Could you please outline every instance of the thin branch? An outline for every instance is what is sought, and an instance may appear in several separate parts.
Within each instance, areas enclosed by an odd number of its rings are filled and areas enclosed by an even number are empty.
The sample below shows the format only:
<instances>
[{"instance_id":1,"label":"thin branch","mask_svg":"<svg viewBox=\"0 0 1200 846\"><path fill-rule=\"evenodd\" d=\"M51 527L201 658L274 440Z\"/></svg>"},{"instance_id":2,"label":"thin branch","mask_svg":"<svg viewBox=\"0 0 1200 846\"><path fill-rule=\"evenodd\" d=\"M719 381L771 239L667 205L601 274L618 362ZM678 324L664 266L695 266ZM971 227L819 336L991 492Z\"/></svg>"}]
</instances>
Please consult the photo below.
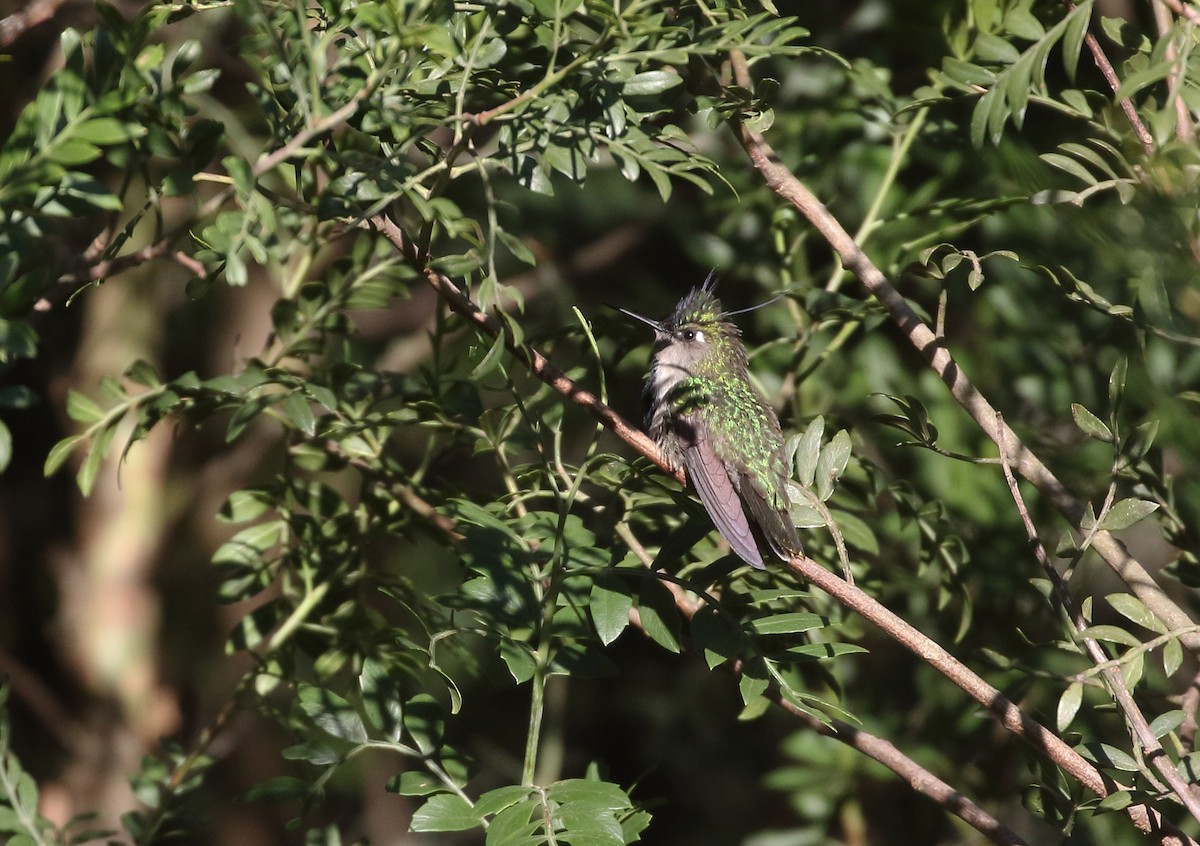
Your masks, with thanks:
<instances>
[{"instance_id":1,"label":"thin branch","mask_svg":"<svg viewBox=\"0 0 1200 846\"><path fill-rule=\"evenodd\" d=\"M1179 730L1180 738L1185 754L1195 751L1195 740L1197 732L1197 711L1200 706L1200 672L1191 681L1187 689L1181 697L1180 707L1184 714L1184 720Z\"/></svg>"},{"instance_id":2,"label":"thin branch","mask_svg":"<svg viewBox=\"0 0 1200 846\"><path fill-rule=\"evenodd\" d=\"M981 428L1009 456L1015 470L1046 496L1073 526L1079 527L1087 510L1006 424L997 421L995 409L970 381L940 339L890 283L820 200L782 163L765 138L738 121L736 128L742 146L770 189L799 210L839 256L844 266L851 271L883 306L907 338L946 385L951 394ZM1093 547L1148 608L1171 629L1186 629L1195 622L1167 595L1137 559L1110 533L1102 530L1095 535ZM744 57L734 53L733 65L739 86L751 85ZM1190 634L1181 639L1192 652L1200 653L1200 635Z\"/></svg>"},{"instance_id":3,"label":"thin branch","mask_svg":"<svg viewBox=\"0 0 1200 846\"><path fill-rule=\"evenodd\" d=\"M604 426L667 472L673 472L650 438L602 402L592 393L582 388L553 365L540 352L525 344L517 344L508 330L495 318L486 314L447 277L430 268L423 254L396 224L384 215L376 215L362 224L381 232L425 279L456 313L465 318L478 330L493 338L503 334L509 350L528 366L532 373L562 395L590 413Z\"/></svg>"},{"instance_id":4,"label":"thin branch","mask_svg":"<svg viewBox=\"0 0 1200 846\"><path fill-rule=\"evenodd\" d=\"M1200 823L1200 803L1151 729L1149 724L1125 682L1120 667L1108 665L1101 673L1113 696L1135 734L1145 757L1160 774L1195 819ZM1069 592L1064 581L1053 565L1041 541L1005 455L1001 449L1001 463L1007 484L1036 557L1053 586L1054 597L1073 623L1076 634L1097 666L1108 664L1107 657L1097 640L1082 635L1087 627L1087 621L1079 610Z\"/></svg>"},{"instance_id":5,"label":"thin branch","mask_svg":"<svg viewBox=\"0 0 1200 846\"><path fill-rule=\"evenodd\" d=\"M57 279L61 286L98 281L156 258L168 257L198 276L205 273L204 265L181 251L174 250L173 245L178 238L189 231L197 222L218 211L235 192L235 185L229 184L206 201L197 212L158 241L141 249L106 260L99 261L110 243L105 233L101 233L83 253L83 264L91 267L85 272L65 274ZM299 131L286 143L274 151L261 155L252 167L254 177L260 177L298 153L313 140L347 122L376 90L383 78L383 74L376 74L344 105L312 125Z\"/></svg>"},{"instance_id":6,"label":"thin branch","mask_svg":"<svg viewBox=\"0 0 1200 846\"><path fill-rule=\"evenodd\" d=\"M1179 50L1173 38L1168 42L1165 55L1172 65L1170 74L1169 97L1173 101L1176 112L1176 135L1179 141L1188 145L1194 144L1196 139L1195 129L1190 110L1182 95L1185 85L1186 69L1180 61ZM1175 22L1169 9L1161 3L1150 2L1155 22L1156 30L1160 38L1169 37Z\"/></svg>"},{"instance_id":7,"label":"thin branch","mask_svg":"<svg viewBox=\"0 0 1200 846\"><path fill-rule=\"evenodd\" d=\"M27 31L49 20L55 16L67 0L31 0L20 10L0 19L0 49L6 49L10 47Z\"/></svg>"},{"instance_id":8,"label":"thin branch","mask_svg":"<svg viewBox=\"0 0 1200 846\"><path fill-rule=\"evenodd\" d=\"M1085 36L1085 42L1092 55L1093 61L1115 95L1120 87L1120 80L1095 36L1089 31ZM1152 135L1141 120L1132 101L1128 98L1122 98L1119 104L1148 157L1154 153L1154 141ZM1065 0L1065 4L1069 10L1074 11L1077 5L1071 0Z\"/></svg>"},{"instance_id":9,"label":"thin branch","mask_svg":"<svg viewBox=\"0 0 1200 846\"><path fill-rule=\"evenodd\" d=\"M826 723L803 711L777 693L773 691L772 701L804 723L813 731L841 742L866 755L889 769L908 782L914 791L928 797L944 809L960 818L999 846L1028 846L1024 839L994 818L970 799L907 756L890 742L834 718Z\"/></svg>"},{"instance_id":10,"label":"thin branch","mask_svg":"<svg viewBox=\"0 0 1200 846\"><path fill-rule=\"evenodd\" d=\"M948 812L960 818L999 846L1029 846L1025 841L968 798L908 757L890 742L838 720L832 720L827 724L800 709L784 698L776 687L764 694L776 704L799 719L814 731L850 746L890 769L907 782L917 792L925 795ZM700 606L680 585L668 578L660 581L672 594L677 608L686 619L691 619ZM616 532L645 566L650 567L653 559L625 523L616 526ZM463 537L457 533L453 519L440 515L444 521L435 523L451 540L458 541ZM630 620L635 627L644 630L636 609L630 609ZM420 511L433 511L433 506L416 497L424 506Z\"/></svg>"},{"instance_id":11,"label":"thin branch","mask_svg":"<svg viewBox=\"0 0 1200 846\"><path fill-rule=\"evenodd\" d=\"M74 719L56 695L38 676L5 650L0 649L0 676L7 680L16 696L24 700L33 714L41 721L64 749L79 749L88 739L88 731Z\"/></svg>"},{"instance_id":12,"label":"thin branch","mask_svg":"<svg viewBox=\"0 0 1200 846\"><path fill-rule=\"evenodd\" d=\"M1180 0L1156 0L1176 14L1186 18L1193 23L1200 23L1200 11L1187 4L1180 2Z\"/></svg>"}]
</instances>

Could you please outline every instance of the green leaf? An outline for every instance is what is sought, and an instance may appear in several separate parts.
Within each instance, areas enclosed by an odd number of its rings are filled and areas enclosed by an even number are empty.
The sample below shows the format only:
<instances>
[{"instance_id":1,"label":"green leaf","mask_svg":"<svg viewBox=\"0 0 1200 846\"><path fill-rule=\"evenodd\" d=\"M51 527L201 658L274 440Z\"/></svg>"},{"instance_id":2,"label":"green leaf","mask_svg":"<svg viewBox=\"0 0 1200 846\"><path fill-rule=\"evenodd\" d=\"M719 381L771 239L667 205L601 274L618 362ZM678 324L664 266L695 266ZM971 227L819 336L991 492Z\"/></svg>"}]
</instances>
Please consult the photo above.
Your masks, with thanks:
<instances>
[{"instance_id":1,"label":"green leaf","mask_svg":"<svg viewBox=\"0 0 1200 846\"><path fill-rule=\"evenodd\" d=\"M401 692L390 668L374 658L366 658L359 676L359 692L364 716L374 734L395 741L400 738L403 714Z\"/></svg>"},{"instance_id":2,"label":"green leaf","mask_svg":"<svg viewBox=\"0 0 1200 846\"><path fill-rule=\"evenodd\" d=\"M633 75L623 84L623 94L628 97L658 94L682 84L683 79L678 73L674 73L663 70L650 70Z\"/></svg>"},{"instance_id":3,"label":"green leaf","mask_svg":"<svg viewBox=\"0 0 1200 846\"><path fill-rule=\"evenodd\" d=\"M272 508L272 497L266 492L259 489L244 489L230 494L222 511L220 517L223 521L233 523L245 523L254 520Z\"/></svg>"},{"instance_id":4,"label":"green leaf","mask_svg":"<svg viewBox=\"0 0 1200 846\"><path fill-rule=\"evenodd\" d=\"M1119 102L1124 99L1131 98L1144 89L1167 78L1171 71L1171 62L1163 60L1163 61L1154 62L1126 76L1121 82L1120 86L1113 96L1114 102Z\"/></svg>"},{"instance_id":5,"label":"green leaf","mask_svg":"<svg viewBox=\"0 0 1200 846\"><path fill-rule=\"evenodd\" d=\"M331 691L311 685L300 685L298 699L301 710L321 729L334 737L352 743L365 743L368 738L366 730L362 720L349 702Z\"/></svg>"},{"instance_id":6,"label":"green leaf","mask_svg":"<svg viewBox=\"0 0 1200 846\"><path fill-rule=\"evenodd\" d=\"M311 407L310 400L302 393L297 391L290 394L280 406L280 411L286 420L290 422L299 430L309 437L313 437L316 432L316 419Z\"/></svg>"},{"instance_id":7,"label":"green leaf","mask_svg":"<svg viewBox=\"0 0 1200 846\"><path fill-rule=\"evenodd\" d=\"M1178 639L1172 639L1164 645L1161 657L1164 673L1168 676L1174 675L1182 664L1184 656L1182 647Z\"/></svg>"},{"instance_id":8,"label":"green leaf","mask_svg":"<svg viewBox=\"0 0 1200 846\"><path fill-rule=\"evenodd\" d=\"M867 653L867 649L856 644L844 643L825 643L812 643L791 647L781 653L773 653L770 657L774 660L784 663L832 658L850 654Z\"/></svg>"},{"instance_id":9,"label":"green leaf","mask_svg":"<svg viewBox=\"0 0 1200 846\"><path fill-rule=\"evenodd\" d=\"M982 59L1007 64L1011 64L1017 61L1021 56L1021 52L1012 44L993 34L981 31L977 36L974 45L975 53Z\"/></svg>"},{"instance_id":10,"label":"green leaf","mask_svg":"<svg viewBox=\"0 0 1200 846\"><path fill-rule=\"evenodd\" d=\"M480 818L492 816L512 806L529 798L533 792L533 788L517 785L510 785L488 791L481 795L474 805L474 813Z\"/></svg>"},{"instance_id":11,"label":"green leaf","mask_svg":"<svg viewBox=\"0 0 1200 846\"><path fill-rule=\"evenodd\" d=\"M1096 808L1097 812L1107 812L1123 810L1132 804L1134 800L1130 791L1126 790L1120 790L1112 793L1107 796L1097 804Z\"/></svg>"},{"instance_id":12,"label":"green leaf","mask_svg":"<svg viewBox=\"0 0 1200 846\"><path fill-rule=\"evenodd\" d=\"M575 778L560 781L547 788L547 798L559 802L589 804L595 807L611 810L621 810L632 807L632 803L625 791L617 785L599 780Z\"/></svg>"},{"instance_id":13,"label":"green leaf","mask_svg":"<svg viewBox=\"0 0 1200 846\"><path fill-rule=\"evenodd\" d=\"M1045 29L1028 8L1023 6L1017 6L1008 11L1003 18L1003 27L1012 34L1030 41L1037 41L1045 36Z\"/></svg>"},{"instance_id":14,"label":"green leaf","mask_svg":"<svg viewBox=\"0 0 1200 846\"><path fill-rule=\"evenodd\" d=\"M88 453L76 477L77 484L84 496L90 495L102 464L116 431L116 420L111 425L105 426L95 437Z\"/></svg>"},{"instance_id":15,"label":"green leaf","mask_svg":"<svg viewBox=\"0 0 1200 846\"><path fill-rule=\"evenodd\" d=\"M975 64L952 57L945 57L942 62L942 70L949 78L966 86L974 86L989 87L995 83L996 75L993 71Z\"/></svg>"},{"instance_id":16,"label":"green leaf","mask_svg":"<svg viewBox=\"0 0 1200 846\"><path fill-rule=\"evenodd\" d=\"M1142 644L1138 638L1126 630L1114 625L1103 624L1089 627L1080 632L1080 637L1123 644L1129 646L1138 646Z\"/></svg>"},{"instance_id":17,"label":"green leaf","mask_svg":"<svg viewBox=\"0 0 1200 846\"><path fill-rule=\"evenodd\" d=\"M1131 497L1121 500L1112 506L1100 521L1099 528L1103 530L1114 531L1123 530L1137 523L1159 508L1158 503Z\"/></svg>"},{"instance_id":18,"label":"green leaf","mask_svg":"<svg viewBox=\"0 0 1200 846\"><path fill-rule=\"evenodd\" d=\"M85 395L71 388L68 393L66 408L66 412L71 419L84 424L91 424L103 418L106 414L105 410Z\"/></svg>"},{"instance_id":19,"label":"green leaf","mask_svg":"<svg viewBox=\"0 0 1200 846\"><path fill-rule=\"evenodd\" d=\"M739 691L745 705L749 706L765 692L769 684L765 665L761 659L755 659L747 662L739 679Z\"/></svg>"},{"instance_id":20,"label":"green leaf","mask_svg":"<svg viewBox=\"0 0 1200 846\"><path fill-rule=\"evenodd\" d=\"M828 445L822 449L817 465L815 479L818 497L823 501L828 500L847 465L851 452L851 440L849 434L846 430L840 430L832 439Z\"/></svg>"},{"instance_id":21,"label":"green leaf","mask_svg":"<svg viewBox=\"0 0 1200 846\"><path fill-rule=\"evenodd\" d=\"M536 837L535 832L542 828L543 804L533 799L511 805L493 817L487 830L485 846L539 846L546 842L544 837Z\"/></svg>"},{"instance_id":22,"label":"green leaf","mask_svg":"<svg viewBox=\"0 0 1200 846\"><path fill-rule=\"evenodd\" d=\"M537 668L537 660L530 647L525 644L514 641L509 638L501 638L499 646L499 653L517 684L523 684L532 678Z\"/></svg>"},{"instance_id":23,"label":"green leaf","mask_svg":"<svg viewBox=\"0 0 1200 846\"><path fill-rule=\"evenodd\" d=\"M141 127L132 127L114 118L108 117L98 117L86 121L75 128L73 135L81 140L102 146L107 146L120 143L134 137L135 133L145 135L145 129Z\"/></svg>"},{"instance_id":24,"label":"green leaf","mask_svg":"<svg viewBox=\"0 0 1200 846\"><path fill-rule=\"evenodd\" d=\"M46 156L52 161L70 167L89 163L100 157L102 153L100 148L84 140L68 138L50 146L46 152Z\"/></svg>"},{"instance_id":25,"label":"green leaf","mask_svg":"<svg viewBox=\"0 0 1200 846\"><path fill-rule=\"evenodd\" d=\"M746 625L752 631L761 635L788 634L808 631L829 626L831 621L828 617L809 612L790 612L751 620Z\"/></svg>"},{"instance_id":26,"label":"green leaf","mask_svg":"<svg viewBox=\"0 0 1200 846\"><path fill-rule=\"evenodd\" d=\"M1152 613L1141 600L1131 594L1121 593L1114 593L1106 597L1109 604L1119 613L1136 624L1160 634L1166 633L1167 629L1163 622Z\"/></svg>"},{"instance_id":27,"label":"green leaf","mask_svg":"<svg viewBox=\"0 0 1200 846\"><path fill-rule=\"evenodd\" d=\"M456 794L444 793L433 796L413 814L410 830L416 832L437 832L469 830L480 825L480 819L470 804Z\"/></svg>"},{"instance_id":28,"label":"green leaf","mask_svg":"<svg viewBox=\"0 0 1200 846\"><path fill-rule=\"evenodd\" d=\"M1109 381L1109 405L1115 411L1119 405L1121 397L1124 391L1128 368L1128 359L1122 358L1117 363L1112 370Z\"/></svg>"},{"instance_id":29,"label":"green leaf","mask_svg":"<svg viewBox=\"0 0 1200 846\"><path fill-rule=\"evenodd\" d=\"M409 796L421 796L430 795L444 789L444 785L432 775L422 770L409 770L402 773L397 777L390 780L387 786L387 791Z\"/></svg>"},{"instance_id":30,"label":"green leaf","mask_svg":"<svg viewBox=\"0 0 1200 846\"><path fill-rule=\"evenodd\" d=\"M1113 768L1128 772L1137 772L1140 768L1136 760L1126 752L1114 746L1104 743L1088 743L1079 748L1080 753L1086 758L1103 767Z\"/></svg>"},{"instance_id":31,"label":"green leaf","mask_svg":"<svg viewBox=\"0 0 1200 846\"><path fill-rule=\"evenodd\" d=\"M1039 157L1049 165L1074 176L1088 186L1096 184L1097 178L1085 167L1075 159L1058 153L1043 153Z\"/></svg>"},{"instance_id":32,"label":"green leaf","mask_svg":"<svg viewBox=\"0 0 1200 846\"><path fill-rule=\"evenodd\" d=\"M278 776L263 783L250 788L242 796L242 802L276 804L303 799L310 794L312 787L308 782L302 779L290 776Z\"/></svg>"},{"instance_id":33,"label":"green leaf","mask_svg":"<svg viewBox=\"0 0 1200 846\"><path fill-rule=\"evenodd\" d=\"M704 606L693 615L691 622L691 632L694 643L700 650L710 670L727 661L738 656L746 642L744 633L712 606Z\"/></svg>"},{"instance_id":34,"label":"green leaf","mask_svg":"<svg viewBox=\"0 0 1200 846\"><path fill-rule=\"evenodd\" d=\"M1113 442L1113 436L1109 427L1080 403L1072 403L1071 408L1073 418L1077 427L1090 437L1105 442Z\"/></svg>"},{"instance_id":35,"label":"green leaf","mask_svg":"<svg viewBox=\"0 0 1200 846\"><path fill-rule=\"evenodd\" d=\"M633 605L633 598L623 579L609 574L599 574L593 583L590 593L588 607L598 635L602 643L607 646L617 639L629 624L629 613Z\"/></svg>"},{"instance_id":36,"label":"green leaf","mask_svg":"<svg viewBox=\"0 0 1200 846\"><path fill-rule=\"evenodd\" d=\"M651 639L671 652L679 653L680 616L671 594L658 580L651 578L646 580L638 598L638 610L642 628Z\"/></svg>"},{"instance_id":37,"label":"green leaf","mask_svg":"<svg viewBox=\"0 0 1200 846\"><path fill-rule=\"evenodd\" d=\"M1077 681L1069 684L1058 701L1056 724L1059 732L1064 732L1074 719L1082 703L1083 684Z\"/></svg>"},{"instance_id":38,"label":"green leaf","mask_svg":"<svg viewBox=\"0 0 1200 846\"><path fill-rule=\"evenodd\" d=\"M64 438L57 442L47 455L43 470L44 475L48 477L54 474L61 466L74 448L84 440L82 436Z\"/></svg>"},{"instance_id":39,"label":"green leaf","mask_svg":"<svg viewBox=\"0 0 1200 846\"><path fill-rule=\"evenodd\" d=\"M839 510L832 510L831 513L838 528L842 533L846 543L872 555L878 555L881 549L875 534L867 522L852 514Z\"/></svg>"},{"instance_id":40,"label":"green leaf","mask_svg":"<svg viewBox=\"0 0 1200 846\"><path fill-rule=\"evenodd\" d=\"M1186 718L1185 713L1181 710L1175 709L1163 713L1153 720L1150 726L1151 731L1155 737L1160 739L1181 726Z\"/></svg>"},{"instance_id":41,"label":"green leaf","mask_svg":"<svg viewBox=\"0 0 1200 846\"><path fill-rule=\"evenodd\" d=\"M12 434L7 424L0 420L0 474L7 468L12 460Z\"/></svg>"},{"instance_id":42,"label":"green leaf","mask_svg":"<svg viewBox=\"0 0 1200 846\"><path fill-rule=\"evenodd\" d=\"M804 488L811 488L814 480L824 431L824 421L822 416L817 416L810 423L801 437L796 451L795 460L797 471L797 479Z\"/></svg>"}]
</instances>

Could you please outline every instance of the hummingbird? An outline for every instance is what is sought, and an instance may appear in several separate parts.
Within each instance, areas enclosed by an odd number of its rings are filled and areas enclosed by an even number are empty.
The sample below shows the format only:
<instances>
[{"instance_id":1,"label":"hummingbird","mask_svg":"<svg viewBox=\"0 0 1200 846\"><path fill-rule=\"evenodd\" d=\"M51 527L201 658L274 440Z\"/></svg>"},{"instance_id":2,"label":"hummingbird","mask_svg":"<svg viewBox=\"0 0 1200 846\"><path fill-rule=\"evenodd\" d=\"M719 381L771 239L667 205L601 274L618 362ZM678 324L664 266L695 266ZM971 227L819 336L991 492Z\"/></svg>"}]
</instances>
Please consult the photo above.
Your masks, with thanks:
<instances>
[{"instance_id":1,"label":"hummingbird","mask_svg":"<svg viewBox=\"0 0 1200 846\"><path fill-rule=\"evenodd\" d=\"M655 321L620 307L620 312L655 329L655 341L645 392L647 407L645 426L672 468L684 468L706 511L735 554L756 569L765 569L754 526L783 561L802 551L790 514L787 484L790 475L778 416L750 380L746 353L739 328L728 318L737 312L725 312L714 294L716 274L710 274L702 286L691 290L664 321Z\"/></svg>"}]
</instances>

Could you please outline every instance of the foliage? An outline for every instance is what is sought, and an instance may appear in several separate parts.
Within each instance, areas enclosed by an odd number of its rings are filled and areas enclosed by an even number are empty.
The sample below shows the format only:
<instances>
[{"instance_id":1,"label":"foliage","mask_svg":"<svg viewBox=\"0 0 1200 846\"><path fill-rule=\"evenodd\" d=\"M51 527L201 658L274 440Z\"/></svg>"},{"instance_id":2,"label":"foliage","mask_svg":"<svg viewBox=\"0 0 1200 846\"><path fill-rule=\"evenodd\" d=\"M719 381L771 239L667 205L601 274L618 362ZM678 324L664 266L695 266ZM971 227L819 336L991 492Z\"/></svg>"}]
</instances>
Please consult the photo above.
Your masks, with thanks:
<instances>
[{"instance_id":1,"label":"foliage","mask_svg":"<svg viewBox=\"0 0 1200 846\"><path fill-rule=\"evenodd\" d=\"M1138 842L1121 810L1142 802L1196 833L1127 726L1103 670L1116 667L1185 780L1195 782L1195 698L1187 698L1200 627L1172 624L1134 584L1111 584L1095 545L1102 532L1121 532L1171 596L1200 583L1196 301L1196 146L1188 134L1200 104L1200 66L1186 19L1157 34L1073 8L1015 0L903 5L877 20L815 5L794 18L783 4L490 0L480 3L224 0L149 5L130 18L101 2L95 27L61 33L62 66L22 109L0 151L0 363L6 419L52 397L28 372L56 320L148 266L187 289L176 318L193 338L216 333L205 305L240 287L272 290L269 342L219 372L186 351L128 363L61 400L69 429L38 458L48 476L70 466L83 495L99 493L103 471L167 424L213 453L264 437L272 446L225 494L212 598L239 611L224 648L250 666L209 731L156 749L133 778L140 806L120 822L137 844L199 831L225 720L244 711L287 735L272 774L243 795L256 807L277 804L312 843L355 835L321 816L355 784L379 792L362 760L387 759L389 799L407 807L418 839L466 830L492 844L781 841L840 842L860 823L878 843L931 842L947 829L944 817L889 827L889 815L910 811L907 785L879 766L814 734L811 724L863 725L981 804L1011 815L1016 800L1049 825L1101 842ZM781 564L751 572L727 553L691 494L531 373L530 347L549 353L570 379L631 416L652 339L604 311L583 278L582 242L625 225L645 231L640 263L604 265L604 299L664 310L708 264L722 264L729 309L782 290L787 299L743 317L754 372L769 397L783 397L794 514L810 557L840 573L961 658L1120 785L1100 799L1051 762L1004 739L941 675ZM853 278L749 165L729 129L766 133L784 163L824 199L1023 439L1063 479L1063 492L1030 499L1032 516L1079 604L1081 633L1057 607L1021 526L996 448ZM688 821L639 777L687 758L678 749L640 755L632 738L609 745L571 738L556 684L601 699L607 684L635 699L623 677L655 662L694 665L707 691L694 700L657 678L661 698L680 722L726 713L713 735L755 730L753 785L789 799L770 833L731 791ZM34 843L84 839L37 816L37 786L13 753L0 726L0 829ZM397 370L363 316L417 313L422 353ZM1117 69L1116 95L1096 72L1083 38L1094 30ZM479 704L515 695L526 714L508 733ZM0 420L0 467L27 449ZM748 59L754 86L733 83L730 54ZM871 786L882 782L899 800L871 805ZM705 788L689 779L686 797L705 807ZM1119 99L1128 97L1146 132L1132 125ZM1083 644L1088 637L1107 650L1098 665ZM430 283L442 299L422 312Z\"/></svg>"}]
</instances>

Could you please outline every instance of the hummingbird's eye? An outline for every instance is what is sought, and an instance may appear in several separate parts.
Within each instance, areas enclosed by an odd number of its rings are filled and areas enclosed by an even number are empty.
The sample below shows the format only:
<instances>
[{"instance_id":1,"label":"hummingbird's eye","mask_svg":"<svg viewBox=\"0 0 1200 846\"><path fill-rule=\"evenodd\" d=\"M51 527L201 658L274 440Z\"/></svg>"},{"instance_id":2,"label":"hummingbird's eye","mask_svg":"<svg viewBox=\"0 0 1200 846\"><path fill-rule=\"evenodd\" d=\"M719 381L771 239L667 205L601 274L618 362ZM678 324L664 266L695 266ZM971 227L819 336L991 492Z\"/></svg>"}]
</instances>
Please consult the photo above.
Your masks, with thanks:
<instances>
[{"instance_id":1,"label":"hummingbird's eye","mask_svg":"<svg viewBox=\"0 0 1200 846\"><path fill-rule=\"evenodd\" d=\"M687 329L682 332L681 336L684 341L692 341L697 340L703 343L704 341L704 337L703 333L697 330Z\"/></svg>"}]
</instances>

